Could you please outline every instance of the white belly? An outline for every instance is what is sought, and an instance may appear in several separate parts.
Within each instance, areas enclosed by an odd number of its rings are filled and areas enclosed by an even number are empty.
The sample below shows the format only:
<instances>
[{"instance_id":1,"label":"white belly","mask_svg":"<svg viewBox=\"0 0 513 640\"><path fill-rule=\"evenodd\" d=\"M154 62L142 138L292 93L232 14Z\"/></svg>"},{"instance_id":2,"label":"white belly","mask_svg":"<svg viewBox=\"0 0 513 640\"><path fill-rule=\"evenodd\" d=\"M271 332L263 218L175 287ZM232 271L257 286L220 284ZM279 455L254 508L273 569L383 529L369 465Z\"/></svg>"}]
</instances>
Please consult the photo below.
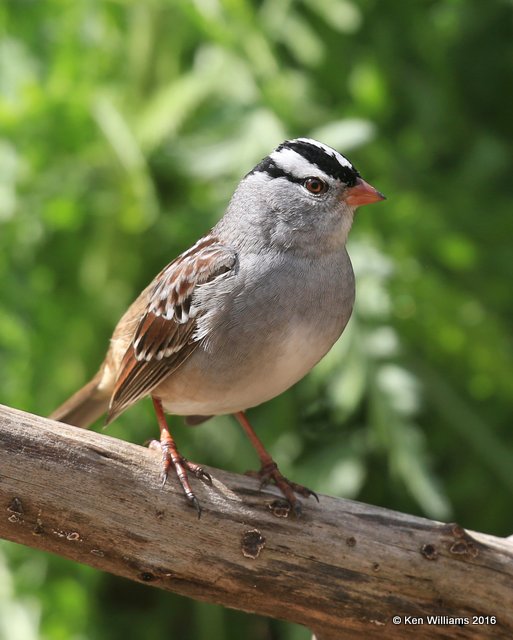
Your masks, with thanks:
<instances>
[{"instance_id":1,"label":"white belly","mask_svg":"<svg viewBox=\"0 0 513 640\"><path fill-rule=\"evenodd\" d=\"M263 403L280 394L305 376L330 348L339 335L319 335L312 327L296 326L272 348L268 348L252 357L250 362L242 360L231 366L224 376L218 371L211 373L205 369L199 370L192 355L189 366L186 362L184 367L168 378L156 391L156 395L162 394L164 407L167 412L179 415L216 415L234 413ZM199 362L205 364L204 358L199 357Z\"/></svg>"}]
</instances>

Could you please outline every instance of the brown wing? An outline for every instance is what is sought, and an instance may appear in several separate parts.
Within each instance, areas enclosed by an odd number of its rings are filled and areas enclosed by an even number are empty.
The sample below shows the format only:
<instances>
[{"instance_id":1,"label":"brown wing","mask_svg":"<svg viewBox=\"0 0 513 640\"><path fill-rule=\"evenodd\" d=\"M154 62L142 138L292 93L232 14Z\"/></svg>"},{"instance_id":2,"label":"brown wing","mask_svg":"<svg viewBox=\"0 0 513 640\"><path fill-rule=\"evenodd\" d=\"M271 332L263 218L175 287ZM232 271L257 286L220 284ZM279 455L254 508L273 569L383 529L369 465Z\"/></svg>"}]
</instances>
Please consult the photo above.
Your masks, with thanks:
<instances>
[{"instance_id":1,"label":"brown wing","mask_svg":"<svg viewBox=\"0 0 513 640\"><path fill-rule=\"evenodd\" d=\"M193 294L197 286L211 281L232 270L236 262L236 251L223 245L212 235L201 240L171 263L156 277L150 288L149 299L145 312L138 324L131 342L123 358L110 403L107 422L111 421L130 405L148 394L165 378L182 364L200 344L201 339L194 335L197 319L203 311L192 305Z\"/></svg>"}]
</instances>

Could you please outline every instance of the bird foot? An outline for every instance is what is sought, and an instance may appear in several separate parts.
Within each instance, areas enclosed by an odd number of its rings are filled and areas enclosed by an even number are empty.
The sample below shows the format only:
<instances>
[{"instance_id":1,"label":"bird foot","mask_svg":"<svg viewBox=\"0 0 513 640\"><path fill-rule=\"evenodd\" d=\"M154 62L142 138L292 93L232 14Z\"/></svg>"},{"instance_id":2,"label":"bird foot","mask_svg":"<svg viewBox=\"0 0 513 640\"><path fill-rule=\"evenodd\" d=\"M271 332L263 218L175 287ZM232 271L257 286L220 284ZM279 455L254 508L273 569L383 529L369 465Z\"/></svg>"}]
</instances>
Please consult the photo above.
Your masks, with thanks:
<instances>
[{"instance_id":1,"label":"bird foot","mask_svg":"<svg viewBox=\"0 0 513 640\"><path fill-rule=\"evenodd\" d=\"M279 517L287 517L291 509L296 517L301 516L302 507L301 503L297 498L295 493L307 498L313 496L319 502L318 495L314 492L306 487L289 480L280 472L276 463L273 461L263 465L259 471L249 471L245 474L249 476L254 477L260 480L260 490L272 482L278 487L283 495L286 499L286 504L282 501L274 501L271 506L271 511Z\"/></svg>"},{"instance_id":2,"label":"bird foot","mask_svg":"<svg viewBox=\"0 0 513 640\"><path fill-rule=\"evenodd\" d=\"M200 519L202 510L200 504L193 491L189 481L189 472L197 478L212 487L212 479L209 473L204 470L202 466L188 460L179 453L174 445L167 441L161 442L153 439L149 444L149 448L153 450L158 450L162 452L162 470L161 474L162 486L164 486L168 478L169 470L173 467L180 483L188 503L195 508Z\"/></svg>"}]
</instances>

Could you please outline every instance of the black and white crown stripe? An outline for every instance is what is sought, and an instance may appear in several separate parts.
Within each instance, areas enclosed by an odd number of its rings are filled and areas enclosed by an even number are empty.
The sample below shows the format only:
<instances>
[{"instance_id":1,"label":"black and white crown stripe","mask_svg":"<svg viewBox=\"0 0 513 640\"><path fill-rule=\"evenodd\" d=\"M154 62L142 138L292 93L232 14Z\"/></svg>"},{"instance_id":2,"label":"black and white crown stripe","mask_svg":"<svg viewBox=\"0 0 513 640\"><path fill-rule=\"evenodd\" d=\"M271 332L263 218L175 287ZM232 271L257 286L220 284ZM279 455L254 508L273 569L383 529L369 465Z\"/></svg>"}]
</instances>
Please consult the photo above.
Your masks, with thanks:
<instances>
[{"instance_id":1,"label":"black and white crown stripe","mask_svg":"<svg viewBox=\"0 0 513 640\"><path fill-rule=\"evenodd\" d=\"M340 180L348 186L353 186L360 174L349 160L335 150L315 140L307 138L299 138L292 140L286 141L280 145L270 155L265 158L253 169L251 173L264 172L273 178L283 177L290 181L300 183L307 177L314 175L321 178L334 178Z\"/></svg>"}]
</instances>

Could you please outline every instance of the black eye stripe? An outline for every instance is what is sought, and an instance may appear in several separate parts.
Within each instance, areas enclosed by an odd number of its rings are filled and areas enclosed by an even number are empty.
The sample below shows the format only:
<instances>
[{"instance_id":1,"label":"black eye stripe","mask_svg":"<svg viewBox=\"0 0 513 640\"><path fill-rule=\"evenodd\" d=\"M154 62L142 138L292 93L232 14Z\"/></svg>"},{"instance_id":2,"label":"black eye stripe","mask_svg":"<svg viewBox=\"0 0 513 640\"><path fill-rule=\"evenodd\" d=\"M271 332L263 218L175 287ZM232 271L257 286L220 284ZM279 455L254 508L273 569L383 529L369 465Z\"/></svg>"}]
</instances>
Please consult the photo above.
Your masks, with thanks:
<instances>
[{"instance_id":1,"label":"black eye stripe","mask_svg":"<svg viewBox=\"0 0 513 640\"><path fill-rule=\"evenodd\" d=\"M284 178L291 182L302 184L305 178L298 178L287 172L280 167L279 168L269 156L265 158L257 165L254 168L247 176L258 172L264 172L273 178Z\"/></svg>"}]
</instances>

